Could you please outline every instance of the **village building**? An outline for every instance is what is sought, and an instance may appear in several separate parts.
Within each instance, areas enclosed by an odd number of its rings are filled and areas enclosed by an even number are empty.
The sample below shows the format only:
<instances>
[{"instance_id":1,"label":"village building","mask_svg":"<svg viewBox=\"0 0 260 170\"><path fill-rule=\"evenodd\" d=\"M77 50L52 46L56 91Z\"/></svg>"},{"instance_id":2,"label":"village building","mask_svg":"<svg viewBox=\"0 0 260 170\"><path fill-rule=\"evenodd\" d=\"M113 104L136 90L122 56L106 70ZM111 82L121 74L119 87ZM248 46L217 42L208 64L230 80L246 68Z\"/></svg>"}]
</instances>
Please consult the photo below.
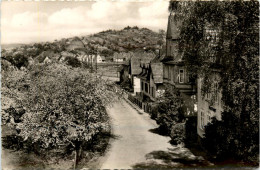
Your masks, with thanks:
<instances>
[{"instance_id":1,"label":"village building","mask_svg":"<svg viewBox=\"0 0 260 170\"><path fill-rule=\"evenodd\" d=\"M203 77L199 77L197 83L198 81L198 87L197 92L198 90L197 96L198 100L197 129L197 133L202 139L205 132L204 126L205 127L211 121L212 117L216 117L217 120L221 120L221 114L223 111L223 104L221 100L222 94L218 84L220 78L219 76L219 72L216 70L212 70L212 72L210 76L210 80L212 83L210 88L205 92L203 92Z\"/></svg>"},{"instance_id":2,"label":"village building","mask_svg":"<svg viewBox=\"0 0 260 170\"><path fill-rule=\"evenodd\" d=\"M137 93L141 92L141 81L140 77L137 76L142 72L142 68L140 67L141 63L145 64L150 63L151 60L155 57L154 54L148 53L135 53L133 57L130 60L130 66L129 70L130 76L130 80L134 90L134 96Z\"/></svg>"},{"instance_id":3,"label":"village building","mask_svg":"<svg viewBox=\"0 0 260 170\"><path fill-rule=\"evenodd\" d=\"M87 60L87 56L86 52L81 50L77 50L77 54L75 54L75 55L79 61L84 62L88 61Z\"/></svg>"},{"instance_id":4,"label":"village building","mask_svg":"<svg viewBox=\"0 0 260 170\"><path fill-rule=\"evenodd\" d=\"M126 53L122 52L123 53L116 53L118 52L114 53L113 58L113 62L119 62L120 63L128 61L132 56L134 54L130 53Z\"/></svg>"},{"instance_id":5,"label":"village building","mask_svg":"<svg viewBox=\"0 0 260 170\"><path fill-rule=\"evenodd\" d=\"M130 85L133 89L133 95L137 95L136 94L141 92L141 80L139 76L140 73L142 72L141 63L145 63L148 64L155 56L154 54L150 53L145 53L140 52L132 54L131 53L131 58L127 59L126 61L122 63L118 70L118 72L120 79L120 83L129 81Z\"/></svg>"},{"instance_id":6,"label":"village building","mask_svg":"<svg viewBox=\"0 0 260 170\"><path fill-rule=\"evenodd\" d=\"M107 60L106 59L104 56L100 56L99 54L97 55L87 55L86 58L87 59L85 59L89 66L94 66L96 64L103 63Z\"/></svg>"},{"instance_id":7,"label":"village building","mask_svg":"<svg viewBox=\"0 0 260 170\"><path fill-rule=\"evenodd\" d=\"M113 61L116 62L124 62L126 59L125 58L121 56L116 56L118 57L113 57Z\"/></svg>"},{"instance_id":8,"label":"village building","mask_svg":"<svg viewBox=\"0 0 260 170\"><path fill-rule=\"evenodd\" d=\"M51 63L53 61L58 61L58 60L60 56L61 55L50 50L46 51L43 51L41 54L36 57L36 61L40 63L46 63L44 64Z\"/></svg>"},{"instance_id":9,"label":"village building","mask_svg":"<svg viewBox=\"0 0 260 170\"><path fill-rule=\"evenodd\" d=\"M200 74L197 81L198 85L197 90L198 105L197 122L197 131L198 135L203 139L205 131L204 127L209 123L214 116L217 120L221 120L221 114L223 111L223 104L221 100L222 96L222 93L220 88L219 90L220 74L219 70L217 66L218 66L219 61L216 57L213 51L211 54L207 62L212 63L212 66L210 67L209 76L209 81L211 82L211 86L205 90L203 87L204 86L203 81L204 77ZM208 23L205 24L204 33L204 39L208 41L208 47L210 48L214 48L218 42L219 40L219 34L220 28L215 27L215 26Z\"/></svg>"},{"instance_id":10,"label":"village building","mask_svg":"<svg viewBox=\"0 0 260 170\"><path fill-rule=\"evenodd\" d=\"M44 64L48 64L52 62L50 58L48 57L46 57L43 62Z\"/></svg>"},{"instance_id":11,"label":"village building","mask_svg":"<svg viewBox=\"0 0 260 170\"><path fill-rule=\"evenodd\" d=\"M136 94L136 96L140 103L142 103L142 109L146 112L150 112L150 106L149 104L155 101L157 97L164 93L163 76L163 64L159 62L155 63L141 63L142 72L140 73L138 77L140 78L141 82L141 92Z\"/></svg>"},{"instance_id":12,"label":"village building","mask_svg":"<svg viewBox=\"0 0 260 170\"><path fill-rule=\"evenodd\" d=\"M106 59L104 56L96 55L96 59L97 63L103 63L107 60Z\"/></svg>"},{"instance_id":13,"label":"village building","mask_svg":"<svg viewBox=\"0 0 260 170\"><path fill-rule=\"evenodd\" d=\"M185 116L195 116L197 111L197 106L196 91L197 89L195 80L191 78L181 54L179 51L178 47L179 39L179 33L180 33L178 29L179 23L174 20L174 15L170 14L168 21L168 25L166 37L166 55L164 59L162 60L163 64L163 81L164 85L169 87L169 88L178 90L180 93L183 99L184 103L183 109L184 109Z\"/></svg>"}]
</instances>

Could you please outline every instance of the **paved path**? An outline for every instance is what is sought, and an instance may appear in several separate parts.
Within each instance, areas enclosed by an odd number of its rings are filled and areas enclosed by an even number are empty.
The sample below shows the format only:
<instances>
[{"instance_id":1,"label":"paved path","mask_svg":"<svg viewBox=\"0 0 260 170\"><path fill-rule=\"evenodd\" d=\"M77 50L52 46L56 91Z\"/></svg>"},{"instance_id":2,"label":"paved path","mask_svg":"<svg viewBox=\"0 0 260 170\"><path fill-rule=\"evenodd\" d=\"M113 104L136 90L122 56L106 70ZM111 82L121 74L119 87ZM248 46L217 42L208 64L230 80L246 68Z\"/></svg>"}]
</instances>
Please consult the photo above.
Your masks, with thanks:
<instances>
[{"instance_id":1,"label":"paved path","mask_svg":"<svg viewBox=\"0 0 260 170\"><path fill-rule=\"evenodd\" d=\"M136 164L141 162L146 161L146 154L158 150L163 150L167 151L167 148L171 148L171 145L168 143L170 139L169 137L165 137L151 132L149 130L157 128L155 121L151 120L147 114L141 114L136 110L129 105L126 101L122 101L122 102L115 104L112 108L108 109L108 114L110 115L112 124L112 133L117 137L110 142L111 146L108 151L105 159L101 169L115 169L113 168L122 169L132 168Z\"/></svg>"},{"instance_id":2,"label":"paved path","mask_svg":"<svg viewBox=\"0 0 260 170\"><path fill-rule=\"evenodd\" d=\"M116 137L110 141L110 146L106 154L101 160L98 168L105 169L128 169L133 168L164 169L168 169L190 167L203 167L207 166L212 167L213 164L204 159L200 156L196 156L188 149L184 147L180 146L174 146L169 143L170 137L163 136L153 133L158 126L154 120L150 119L149 115L141 111L128 102L124 100L122 102L115 104L112 108L108 109L108 113L111 118L112 132Z\"/></svg>"}]
</instances>

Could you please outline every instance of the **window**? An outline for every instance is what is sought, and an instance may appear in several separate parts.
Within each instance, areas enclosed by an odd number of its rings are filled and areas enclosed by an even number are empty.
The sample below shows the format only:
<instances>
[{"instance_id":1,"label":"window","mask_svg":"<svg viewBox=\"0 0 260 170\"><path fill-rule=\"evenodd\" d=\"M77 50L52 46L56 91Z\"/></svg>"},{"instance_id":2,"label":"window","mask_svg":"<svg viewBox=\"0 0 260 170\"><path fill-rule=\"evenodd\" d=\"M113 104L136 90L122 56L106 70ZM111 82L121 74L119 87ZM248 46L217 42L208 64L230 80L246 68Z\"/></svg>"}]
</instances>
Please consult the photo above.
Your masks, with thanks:
<instances>
[{"instance_id":1,"label":"window","mask_svg":"<svg viewBox=\"0 0 260 170\"><path fill-rule=\"evenodd\" d=\"M149 84L145 83L145 92L149 93L148 92L148 85Z\"/></svg>"},{"instance_id":2,"label":"window","mask_svg":"<svg viewBox=\"0 0 260 170\"><path fill-rule=\"evenodd\" d=\"M179 83L184 83L184 71L185 70L181 69L179 71Z\"/></svg>"},{"instance_id":3,"label":"window","mask_svg":"<svg viewBox=\"0 0 260 170\"><path fill-rule=\"evenodd\" d=\"M209 29L209 28L205 30L206 37L205 35L206 40L211 41L209 42L214 43L218 41L219 39L219 31L215 29Z\"/></svg>"},{"instance_id":4,"label":"window","mask_svg":"<svg viewBox=\"0 0 260 170\"><path fill-rule=\"evenodd\" d=\"M169 66L168 69L168 78L170 82L171 80L171 66Z\"/></svg>"},{"instance_id":5,"label":"window","mask_svg":"<svg viewBox=\"0 0 260 170\"><path fill-rule=\"evenodd\" d=\"M200 119L201 123L200 121L201 125L201 129L204 129L205 124L204 123L204 115L205 117L204 112L201 112L201 121Z\"/></svg>"},{"instance_id":6,"label":"window","mask_svg":"<svg viewBox=\"0 0 260 170\"><path fill-rule=\"evenodd\" d=\"M145 83L141 82L141 89L143 92L144 88L144 84Z\"/></svg>"},{"instance_id":7,"label":"window","mask_svg":"<svg viewBox=\"0 0 260 170\"><path fill-rule=\"evenodd\" d=\"M211 121L211 116L210 112L208 112L207 117L207 123L210 123Z\"/></svg>"},{"instance_id":8,"label":"window","mask_svg":"<svg viewBox=\"0 0 260 170\"><path fill-rule=\"evenodd\" d=\"M167 79L168 77L168 66L164 66L164 78Z\"/></svg>"}]
</instances>

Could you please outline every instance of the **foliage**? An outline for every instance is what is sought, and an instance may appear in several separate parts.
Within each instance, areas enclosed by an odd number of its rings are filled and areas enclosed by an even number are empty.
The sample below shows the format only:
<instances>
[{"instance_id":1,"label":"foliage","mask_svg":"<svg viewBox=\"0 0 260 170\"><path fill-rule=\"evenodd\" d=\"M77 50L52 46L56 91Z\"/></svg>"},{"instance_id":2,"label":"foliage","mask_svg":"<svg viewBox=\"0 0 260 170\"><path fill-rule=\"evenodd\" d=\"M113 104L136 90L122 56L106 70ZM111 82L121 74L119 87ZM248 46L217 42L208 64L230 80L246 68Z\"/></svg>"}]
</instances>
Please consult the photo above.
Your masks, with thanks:
<instances>
[{"instance_id":1,"label":"foliage","mask_svg":"<svg viewBox=\"0 0 260 170\"><path fill-rule=\"evenodd\" d=\"M28 59L23 53L19 52L12 53L14 54L12 55L10 54L6 52L7 53L3 53L2 56L2 57L8 61L13 65L20 69L22 67L27 67L29 63L28 64Z\"/></svg>"},{"instance_id":2,"label":"foliage","mask_svg":"<svg viewBox=\"0 0 260 170\"><path fill-rule=\"evenodd\" d=\"M122 87L126 90L129 91L131 91L132 87L132 86L131 82L129 78L127 78L123 80L120 85Z\"/></svg>"},{"instance_id":3,"label":"foliage","mask_svg":"<svg viewBox=\"0 0 260 170\"><path fill-rule=\"evenodd\" d=\"M113 51L108 49L105 49L103 50L99 53L103 56L108 57L113 55L115 53Z\"/></svg>"},{"instance_id":4,"label":"foliage","mask_svg":"<svg viewBox=\"0 0 260 170\"><path fill-rule=\"evenodd\" d=\"M71 146L77 150L80 148L82 143L91 140L97 133L108 130L108 117L106 113L105 106L112 104L117 99L116 95L120 95L120 91L111 83L89 74L84 70L77 68L70 68L63 65L54 64L46 66L38 65L33 67L28 71L24 73L21 77L10 79L9 75L6 76L4 85L10 89L19 89L22 94L17 97L13 96L16 100L16 104L23 108L25 111L19 119L19 122L14 125L18 132L18 136L22 138L24 143L38 144L36 150L49 150L63 146ZM4 94L11 96L11 92L6 90Z\"/></svg>"},{"instance_id":5,"label":"foliage","mask_svg":"<svg viewBox=\"0 0 260 170\"><path fill-rule=\"evenodd\" d=\"M161 128L165 130L167 134L170 134L171 130L173 125L184 120L184 113L182 109L183 103L183 101L178 90L174 88L175 89L171 89L170 87L167 87L165 91L164 95L159 98L158 103L156 122L160 125Z\"/></svg>"},{"instance_id":6,"label":"foliage","mask_svg":"<svg viewBox=\"0 0 260 170\"><path fill-rule=\"evenodd\" d=\"M259 76L258 72L259 60L259 1L218 1L202 2L198 1L192 2L177 2L171 1L169 9L175 12L176 16L175 19L184 23L180 27L180 42L179 44L180 50L184 55L184 59L190 70L195 76L204 77L203 82L202 91L210 91L212 82L209 77L216 70L220 73L219 88L222 92L222 101L226 115L221 115L224 123L212 121L215 125L214 133L206 130L206 135L215 134L220 136L211 136L212 140L216 140L227 148L224 149L214 148L220 152L215 154L220 155L225 155L226 151L233 150L236 158L247 160L252 156L246 151L250 150L252 155L258 155L257 149L251 149L258 147L258 140L256 135L248 135L248 131L257 134L259 123ZM208 29L213 29L217 34L209 39L205 36ZM232 126L225 123L233 121ZM227 143L230 141L236 141L231 144ZM210 142L207 144L213 146Z\"/></svg>"},{"instance_id":7,"label":"foliage","mask_svg":"<svg viewBox=\"0 0 260 170\"><path fill-rule=\"evenodd\" d=\"M197 132L197 116L194 116L186 118L185 125L185 142L184 140L185 146L187 146L188 147L196 144L197 142L197 137L198 139Z\"/></svg>"},{"instance_id":8,"label":"foliage","mask_svg":"<svg viewBox=\"0 0 260 170\"><path fill-rule=\"evenodd\" d=\"M222 121L219 121L215 118L212 119L212 122L205 127L205 137L202 141L203 145L207 150L211 154L216 156L217 160L223 160L232 158L242 160L251 164L257 164L259 156L260 155L256 154L259 150L259 145L256 145L256 143L259 143L259 130L257 126L256 122L252 124L248 124L241 132L240 125L240 120L234 114L225 112L222 115Z\"/></svg>"},{"instance_id":9,"label":"foliage","mask_svg":"<svg viewBox=\"0 0 260 170\"><path fill-rule=\"evenodd\" d=\"M70 66L75 67L80 67L81 66L81 62L75 57L66 56L68 57L65 58L66 63Z\"/></svg>"},{"instance_id":10,"label":"foliage","mask_svg":"<svg viewBox=\"0 0 260 170\"><path fill-rule=\"evenodd\" d=\"M171 139L171 143L176 144L174 145L180 144L184 144L185 138L185 123L178 123L173 126L172 127L171 133L170 135Z\"/></svg>"}]
</instances>

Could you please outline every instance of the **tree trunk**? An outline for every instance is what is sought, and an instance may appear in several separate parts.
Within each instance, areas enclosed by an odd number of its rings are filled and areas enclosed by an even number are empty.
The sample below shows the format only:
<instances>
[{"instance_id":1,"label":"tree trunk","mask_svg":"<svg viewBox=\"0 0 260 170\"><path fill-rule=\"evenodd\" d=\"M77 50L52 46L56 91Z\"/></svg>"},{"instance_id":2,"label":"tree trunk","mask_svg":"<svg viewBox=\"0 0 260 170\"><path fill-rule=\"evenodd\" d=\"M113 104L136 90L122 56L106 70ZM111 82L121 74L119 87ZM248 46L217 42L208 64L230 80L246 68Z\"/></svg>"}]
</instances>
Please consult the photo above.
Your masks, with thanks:
<instances>
[{"instance_id":1,"label":"tree trunk","mask_svg":"<svg viewBox=\"0 0 260 170\"><path fill-rule=\"evenodd\" d=\"M77 163L77 151L75 149L74 153L75 151L74 156L75 154L74 161L74 170L76 169Z\"/></svg>"},{"instance_id":2,"label":"tree trunk","mask_svg":"<svg viewBox=\"0 0 260 170\"><path fill-rule=\"evenodd\" d=\"M74 169L77 169L77 166L81 158L82 148L82 142L78 141L77 143L76 141L75 148L75 156Z\"/></svg>"}]
</instances>

